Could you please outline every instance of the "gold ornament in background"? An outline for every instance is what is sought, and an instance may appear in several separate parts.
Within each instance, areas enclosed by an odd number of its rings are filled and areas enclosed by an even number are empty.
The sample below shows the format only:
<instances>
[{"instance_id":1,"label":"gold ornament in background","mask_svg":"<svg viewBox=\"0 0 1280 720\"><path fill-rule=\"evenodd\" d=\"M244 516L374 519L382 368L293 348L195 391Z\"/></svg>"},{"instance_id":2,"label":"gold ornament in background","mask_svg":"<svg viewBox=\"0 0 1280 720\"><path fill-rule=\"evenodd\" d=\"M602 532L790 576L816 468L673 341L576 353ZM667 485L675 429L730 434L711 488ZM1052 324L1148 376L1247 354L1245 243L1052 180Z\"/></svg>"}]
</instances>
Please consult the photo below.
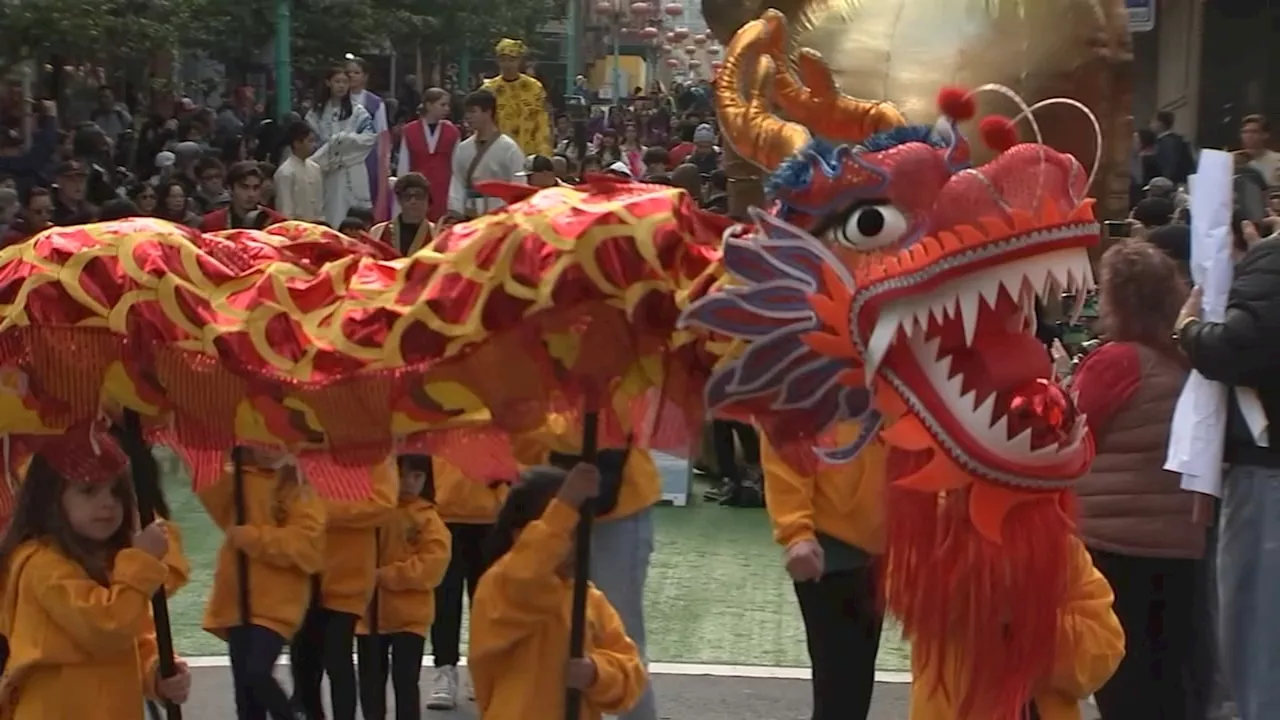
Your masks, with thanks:
<instances>
[{"instance_id":1,"label":"gold ornament in background","mask_svg":"<svg viewBox=\"0 0 1280 720\"><path fill-rule=\"evenodd\" d=\"M894 102L913 123L931 124L937 117L936 99L939 88L949 85L971 88L994 82L1011 87L1030 104L1049 97L1070 97L1087 105L1098 117L1104 134L1101 166L1092 191L1107 218L1124 217L1128 201L1128 158L1131 145L1131 45L1123 0L702 0L703 15L714 34L726 45L740 26L761 16L766 9L777 8L787 16L791 58L802 48L816 50L830 67L843 94L856 98ZM1079 111L1065 106L1050 106L1034 113L1046 144L1072 154L1088 167L1094 156L1094 133L1090 123ZM978 96L979 117L993 112L1015 117L1019 112L1012 102L990 93ZM975 163L988 159L980 143L973 143ZM1034 140L1030 125L1024 121L1019 125L1023 140Z\"/></svg>"}]
</instances>

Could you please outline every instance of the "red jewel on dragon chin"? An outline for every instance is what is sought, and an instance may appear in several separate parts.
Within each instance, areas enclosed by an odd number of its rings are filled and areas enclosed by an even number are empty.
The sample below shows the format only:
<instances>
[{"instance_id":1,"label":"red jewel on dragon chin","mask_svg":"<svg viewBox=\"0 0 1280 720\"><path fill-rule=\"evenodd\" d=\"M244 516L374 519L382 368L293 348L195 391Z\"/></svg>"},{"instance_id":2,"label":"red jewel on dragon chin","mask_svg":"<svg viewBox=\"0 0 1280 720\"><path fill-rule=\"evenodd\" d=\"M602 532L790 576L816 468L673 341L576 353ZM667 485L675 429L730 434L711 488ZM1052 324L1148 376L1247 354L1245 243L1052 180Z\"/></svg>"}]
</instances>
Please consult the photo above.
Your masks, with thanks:
<instances>
[{"instance_id":1,"label":"red jewel on dragon chin","mask_svg":"<svg viewBox=\"0 0 1280 720\"><path fill-rule=\"evenodd\" d=\"M1026 383L1017 390L1010 404L1010 417L1020 419L1023 427L1030 427L1032 434L1031 446L1037 448L1059 443L1067 439L1076 422L1077 411L1072 401L1061 387L1045 379L1036 379Z\"/></svg>"}]
</instances>

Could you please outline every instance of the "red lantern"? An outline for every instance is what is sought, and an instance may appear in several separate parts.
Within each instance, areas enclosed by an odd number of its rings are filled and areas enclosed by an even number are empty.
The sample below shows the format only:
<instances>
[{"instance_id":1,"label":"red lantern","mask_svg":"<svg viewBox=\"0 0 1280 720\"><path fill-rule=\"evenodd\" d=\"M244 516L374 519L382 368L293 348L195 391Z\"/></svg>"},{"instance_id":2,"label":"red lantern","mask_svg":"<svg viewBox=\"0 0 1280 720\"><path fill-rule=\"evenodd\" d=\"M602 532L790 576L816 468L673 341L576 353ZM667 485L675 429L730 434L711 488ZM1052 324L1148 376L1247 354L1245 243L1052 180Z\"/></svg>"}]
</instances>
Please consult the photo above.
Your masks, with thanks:
<instances>
[{"instance_id":1,"label":"red lantern","mask_svg":"<svg viewBox=\"0 0 1280 720\"><path fill-rule=\"evenodd\" d=\"M665 34L664 38L666 43L673 43L677 42L674 32L669 31Z\"/></svg>"},{"instance_id":2,"label":"red lantern","mask_svg":"<svg viewBox=\"0 0 1280 720\"><path fill-rule=\"evenodd\" d=\"M688 65L691 69L695 69L700 68L702 64L700 60L692 59L688 61Z\"/></svg>"},{"instance_id":3,"label":"red lantern","mask_svg":"<svg viewBox=\"0 0 1280 720\"><path fill-rule=\"evenodd\" d=\"M692 36L692 40L696 45L701 46L707 44L707 39L706 35L701 34L697 34Z\"/></svg>"},{"instance_id":4,"label":"red lantern","mask_svg":"<svg viewBox=\"0 0 1280 720\"><path fill-rule=\"evenodd\" d=\"M682 5L678 2L669 2L662 8L665 14L671 17L678 17L682 15L684 11Z\"/></svg>"},{"instance_id":5,"label":"red lantern","mask_svg":"<svg viewBox=\"0 0 1280 720\"><path fill-rule=\"evenodd\" d=\"M714 71L719 71L723 66L723 61L717 60L712 62L710 67Z\"/></svg>"},{"instance_id":6,"label":"red lantern","mask_svg":"<svg viewBox=\"0 0 1280 720\"><path fill-rule=\"evenodd\" d=\"M614 12L615 8L614 3L609 0L601 0L595 4L596 11L601 14L608 14Z\"/></svg>"},{"instance_id":7,"label":"red lantern","mask_svg":"<svg viewBox=\"0 0 1280 720\"><path fill-rule=\"evenodd\" d=\"M630 4L630 9L633 15L642 16L647 16L652 12L653 6L646 2L638 1Z\"/></svg>"},{"instance_id":8,"label":"red lantern","mask_svg":"<svg viewBox=\"0 0 1280 720\"><path fill-rule=\"evenodd\" d=\"M659 46L660 50L664 53L670 53L672 49L671 45L665 42Z\"/></svg>"},{"instance_id":9,"label":"red lantern","mask_svg":"<svg viewBox=\"0 0 1280 720\"><path fill-rule=\"evenodd\" d=\"M672 57L666 59L666 65L670 68L676 68L680 66L680 61L676 58Z\"/></svg>"},{"instance_id":10,"label":"red lantern","mask_svg":"<svg viewBox=\"0 0 1280 720\"><path fill-rule=\"evenodd\" d=\"M692 45L688 45L684 47L685 55L694 56L698 51L697 47Z\"/></svg>"},{"instance_id":11,"label":"red lantern","mask_svg":"<svg viewBox=\"0 0 1280 720\"><path fill-rule=\"evenodd\" d=\"M720 46L716 45L712 45L706 48L707 55L716 56L720 54L721 50Z\"/></svg>"},{"instance_id":12,"label":"red lantern","mask_svg":"<svg viewBox=\"0 0 1280 720\"><path fill-rule=\"evenodd\" d=\"M690 34L688 29L684 27L677 27L672 34L675 41L680 42L688 38Z\"/></svg>"},{"instance_id":13,"label":"red lantern","mask_svg":"<svg viewBox=\"0 0 1280 720\"><path fill-rule=\"evenodd\" d=\"M659 37L660 33L658 29L652 26L641 29L640 36L646 40L653 40Z\"/></svg>"}]
</instances>

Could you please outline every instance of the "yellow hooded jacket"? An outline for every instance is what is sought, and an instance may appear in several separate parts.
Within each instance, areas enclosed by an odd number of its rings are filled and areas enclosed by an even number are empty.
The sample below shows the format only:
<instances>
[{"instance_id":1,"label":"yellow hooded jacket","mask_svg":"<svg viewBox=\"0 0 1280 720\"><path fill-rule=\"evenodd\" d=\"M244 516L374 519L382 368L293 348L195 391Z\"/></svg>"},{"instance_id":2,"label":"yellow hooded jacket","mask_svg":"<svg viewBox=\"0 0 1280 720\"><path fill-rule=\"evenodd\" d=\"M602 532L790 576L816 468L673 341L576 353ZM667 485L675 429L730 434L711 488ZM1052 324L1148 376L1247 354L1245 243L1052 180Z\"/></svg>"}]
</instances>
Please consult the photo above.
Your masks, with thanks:
<instances>
[{"instance_id":1,"label":"yellow hooded jacket","mask_svg":"<svg viewBox=\"0 0 1280 720\"><path fill-rule=\"evenodd\" d=\"M434 590L443 578L451 559L452 536L430 502L416 497L401 500L399 506L379 531L380 556L377 572L378 634L410 633L424 636L435 617ZM369 613L365 613L358 629L359 634L369 634Z\"/></svg>"},{"instance_id":2,"label":"yellow hooded jacket","mask_svg":"<svg viewBox=\"0 0 1280 720\"><path fill-rule=\"evenodd\" d=\"M298 481L281 479L279 471L247 466L244 470L246 525L239 528L234 527L234 486L228 469L221 480L198 493L209 515L228 535L218 553L213 582L204 617L203 628L225 639L225 630L241 624L237 567L237 551L243 551L248 558L251 623L269 628L287 639L296 632L310 603L313 576L323 568L325 545L325 511L323 502L310 486Z\"/></svg>"},{"instance_id":3,"label":"yellow hooded jacket","mask_svg":"<svg viewBox=\"0 0 1280 720\"><path fill-rule=\"evenodd\" d=\"M819 532L870 554L881 554L884 544L884 447L874 440L852 461L843 465L821 467L816 474L799 472L786 463L761 431L761 460L765 478L766 507L774 530L775 541L786 549L804 540L816 540ZM859 433L859 424L847 423L836 428L836 441L848 442Z\"/></svg>"},{"instance_id":4,"label":"yellow hooded jacket","mask_svg":"<svg viewBox=\"0 0 1280 720\"><path fill-rule=\"evenodd\" d=\"M455 466L440 458L432 457L433 480L435 495L435 507L441 519L447 524L493 524L507 495L508 485L503 482L491 487L485 483L467 477Z\"/></svg>"},{"instance_id":5,"label":"yellow hooded jacket","mask_svg":"<svg viewBox=\"0 0 1280 720\"><path fill-rule=\"evenodd\" d=\"M578 514L574 508L554 499L539 519L529 524L520 534L511 550L483 575L476 592L471 617L469 663L481 716L487 720L558 720L565 715L565 668L568 661L572 582L557 575L557 568L571 550ZM649 680L635 644L628 638L619 616L603 594L592 586L588 589L586 654L596 662L597 683L583 694L583 720L599 720L603 714L621 715L638 702Z\"/></svg>"},{"instance_id":6,"label":"yellow hooded jacket","mask_svg":"<svg viewBox=\"0 0 1280 720\"><path fill-rule=\"evenodd\" d=\"M10 655L0 690L0 717L9 720L45 720L49 718L74 718L86 720L142 720L144 697L153 696L157 654L150 614L150 598L165 582L166 564L133 547L122 550L115 557L110 586L104 586L89 576L81 566L48 543L30 540L16 550L7 567L0 629L9 641Z\"/></svg>"},{"instance_id":7,"label":"yellow hooded jacket","mask_svg":"<svg viewBox=\"0 0 1280 720\"><path fill-rule=\"evenodd\" d=\"M357 502L325 500L327 518L324 566L321 581L321 605L330 610L347 613L359 617L364 615L372 597L378 560L376 538L377 530L395 510L399 489L399 473L393 457L371 469L372 496Z\"/></svg>"}]
</instances>

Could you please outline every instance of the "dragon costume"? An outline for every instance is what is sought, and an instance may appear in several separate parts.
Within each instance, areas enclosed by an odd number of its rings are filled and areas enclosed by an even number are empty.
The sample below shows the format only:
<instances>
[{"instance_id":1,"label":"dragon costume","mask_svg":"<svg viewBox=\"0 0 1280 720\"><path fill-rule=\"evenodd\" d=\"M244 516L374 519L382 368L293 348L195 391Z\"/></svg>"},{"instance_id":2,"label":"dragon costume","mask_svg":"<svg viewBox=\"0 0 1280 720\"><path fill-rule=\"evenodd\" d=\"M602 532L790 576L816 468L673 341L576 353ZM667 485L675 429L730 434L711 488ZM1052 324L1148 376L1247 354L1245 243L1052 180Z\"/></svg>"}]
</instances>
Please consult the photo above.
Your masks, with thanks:
<instances>
[{"instance_id":1,"label":"dragon costume","mask_svg":"<svg viewBox=\"0 0 1280 720\"><path fill-rule=\"evenodd\" d=\"M1075 159L1037 142L1019 144L1014 124L1037 111L998 86L939 93L940 121L914 126L894 106L842 97L817 54L800 51L794 76L784 61L782 17L772 12L745 26L728 46L717 89L721 129L740 155L770 170L771 207L739 226L700 211L681 189L597 178L579 187L551 187L476 220L453 226L411 257L396 258L327 229L295 222L257 231L202 234L151 218L54 229L0 251L0 435L51 434L93 417L104 402L137 410L161 436L215 473L231 444L284 445L301 454L320 493L359 498L366 467L408 447L438 455L482 481L514 470L512 441L539 429L547 416L600 408L601 444L686 450L707 406L722 415L754 419L790 464L805 471L847 462L871 442L887 446L886 604L911 641L923 684L955 701L945 720L1013 720L1079 643L1086 621L1068 611L1082 555L1072 527L1072 484L1091 464L1092 444L1070 398L1052 382L1048 356L1032 335L1036 298L1092 285L1087 251L1100 232L1086 194L1091 176ZM976 92L1007 94L1023 117L985 117L977 126L995 158L975 165L961 123L974 118ZM1062 694L1087 694L1118 662L1114 617L1098 634L1097 665ZM945 668L958 650L967 666L957 673ZM768 108L769 84L786 121ZM1090 600L1109 614L1110 598Z\"/></svg>"},{"instance_id":2,"label":"dragon costume","mask_svg":"<svg viewBox=\"0 0 1280 720\"><path fill-rule=\"evenodd\" d=\"M753 210L751 223L727 233L722 250L727 279L683 312L688 327L735 337L742 350L711 376L705 396L710 411L755 418L792 465L813 473L817 465L850 462L869 442L886 445L886 609L900 620L912 644L917 680L949 699L949 719L1014 720L1039 698L1061 663L1094 652L1103 657L1082 684L1104 681L1120 658L1108 591L1102 581L1102 634L1110 639L1094 649L1079 649L1072 586L1095 573L1074 535L1072 483L1089 469L1094 448L1070 397L1048 379L1053 377L1049 356L1034 334L1037 299L1093 287L1087 248L1098 240L1099 226L1086 195L1091 178L1076 159L1038 143L1018 143L1015 120L991 115L978 124L982 138L996 157L978 166L959 125L976 115L975 94L997 93L1010 99L1035 129L1034 112L1011 91L995 85L973 91L942 89L936 124L911 125L894 106L841 96L816 52L799 51L796 78L784 53L785 32L780 12L746 24L729 46L717 86L717 103L724 137L744 157L770 171L771 211ZM861 431L845 443L834 442L838 424L858 423ZM782 114L775 115L766 104L771 84ZM1064 704L1073 716L1082 694Z\"/></svg>"}]
</instances>

